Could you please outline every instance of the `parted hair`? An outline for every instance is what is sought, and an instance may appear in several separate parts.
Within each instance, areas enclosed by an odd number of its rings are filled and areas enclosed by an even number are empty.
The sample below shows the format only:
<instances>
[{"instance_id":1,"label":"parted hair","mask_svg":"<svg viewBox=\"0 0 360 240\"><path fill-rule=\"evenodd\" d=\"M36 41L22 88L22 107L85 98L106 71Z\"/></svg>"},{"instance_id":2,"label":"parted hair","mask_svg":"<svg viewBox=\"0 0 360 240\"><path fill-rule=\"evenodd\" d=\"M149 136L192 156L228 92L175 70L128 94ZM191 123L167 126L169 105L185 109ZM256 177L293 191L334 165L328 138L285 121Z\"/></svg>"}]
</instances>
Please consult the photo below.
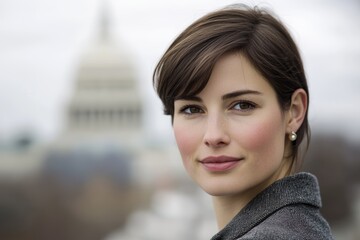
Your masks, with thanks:
<instances>
[{"instance_id":1,"label":"parted hair","mask_svg":"<svg viewBox=\"0 0 360 240\"><path fill-rule=\"evenodd\" d=\"M262 8L236 4L210 13L200 18L184 30L174 41L166 51L155 68L153 76L153 85L164 106L164 113L171 116L173 121L174 111L174 101L185 97L194 96L200 93L206 86L216 62L224 55L236 52L240 53L249 60L253 67L265 78L275 91L280 108L284 112L290 107L292 94L298 89L304 89L309 99L308 87L301 57L294 41L285 27L277 17L270 11ZM292 145L293 168L297 166L298 150L301 143L306 138L307 144L310 137L310 132L307 115L307 111L303 122L297 133L297 139Z\"/></svg>"}]
</instances>

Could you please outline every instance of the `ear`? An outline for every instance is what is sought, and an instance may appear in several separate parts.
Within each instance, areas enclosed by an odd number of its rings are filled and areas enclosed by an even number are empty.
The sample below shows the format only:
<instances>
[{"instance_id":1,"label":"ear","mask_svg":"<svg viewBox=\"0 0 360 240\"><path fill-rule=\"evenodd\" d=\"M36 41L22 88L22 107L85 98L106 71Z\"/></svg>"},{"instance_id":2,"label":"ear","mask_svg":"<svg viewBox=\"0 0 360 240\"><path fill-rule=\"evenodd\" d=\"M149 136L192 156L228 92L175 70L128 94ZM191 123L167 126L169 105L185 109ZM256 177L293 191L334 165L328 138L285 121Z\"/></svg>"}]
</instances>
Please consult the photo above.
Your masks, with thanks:
<instances>
[{"instance_id":1,"label":"ear","mask_svg":"<svg viewBox=\"0 0 360 240\"><path fill-rule=\"evenodd\" d=\"M292 94L291 103L290 107L288 111L288 119L287 132L290 133L293 131L296 132L300 127L304 120L308 105L308 101L307 94L304 89L299 88L301 89L298 89Z\"/></svg>"}]
</instances>

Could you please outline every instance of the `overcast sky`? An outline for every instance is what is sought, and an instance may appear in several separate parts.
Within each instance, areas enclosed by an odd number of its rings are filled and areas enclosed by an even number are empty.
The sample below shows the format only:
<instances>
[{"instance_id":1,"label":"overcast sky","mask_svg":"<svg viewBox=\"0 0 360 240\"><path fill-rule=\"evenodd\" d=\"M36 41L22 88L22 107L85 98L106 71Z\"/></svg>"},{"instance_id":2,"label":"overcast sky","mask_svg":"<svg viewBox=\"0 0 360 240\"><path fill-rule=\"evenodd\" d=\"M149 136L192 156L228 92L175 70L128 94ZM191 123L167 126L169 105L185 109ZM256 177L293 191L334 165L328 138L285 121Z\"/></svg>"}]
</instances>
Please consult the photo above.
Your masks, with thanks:
<instances>
[{"instance_id":1,"label":"overcast sky","mask_svg":"<svg viewBox=\"0 0 360 240\"><path fill-rule=\"evenodd\" d=\"M210 11L232 3L243 2L270 8L283 20L298 44L302 54L309 82L311 98L310 113L310 121L314 129L326 128L360 137L360 0L305 0L291 1L285 0L263 1L193 0L133 0L129 1L71 0L0 0L0 140L25 131L33 131L40 139L49 140L55 138L63 128L64 110L71 95L76 73L76 68L82 54L96 39L99 17L103 3L107 1L111 22L111 29L114 40L123 48L132 53L141 92L143 96L146 109L146 127L148 135L171 136L170 120L162 115L161 106L152 89L151 80L153 68L167 47L182 30L196 19Z\"/></svg>"}]
</instances>

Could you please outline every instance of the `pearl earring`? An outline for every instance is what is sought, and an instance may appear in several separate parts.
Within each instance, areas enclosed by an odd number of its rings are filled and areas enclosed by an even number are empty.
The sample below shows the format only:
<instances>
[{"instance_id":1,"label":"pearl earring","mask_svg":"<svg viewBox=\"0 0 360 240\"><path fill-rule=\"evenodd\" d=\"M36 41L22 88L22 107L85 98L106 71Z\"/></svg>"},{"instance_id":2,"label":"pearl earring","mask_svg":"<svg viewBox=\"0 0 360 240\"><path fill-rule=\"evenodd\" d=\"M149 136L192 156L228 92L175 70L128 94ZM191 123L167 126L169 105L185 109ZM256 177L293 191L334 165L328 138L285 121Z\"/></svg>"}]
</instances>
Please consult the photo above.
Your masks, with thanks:
<instances>
[{"instance_id":1,"label":"pearl earring","mask_svg":"<svg viewBox=\"0 0 360 240\"><path fill-rule=\"evenodd\" d=\"M297 139L297 135L293 130L289 135L289 140L291 141L295 141Z\"/></svg>"}]
</instances>

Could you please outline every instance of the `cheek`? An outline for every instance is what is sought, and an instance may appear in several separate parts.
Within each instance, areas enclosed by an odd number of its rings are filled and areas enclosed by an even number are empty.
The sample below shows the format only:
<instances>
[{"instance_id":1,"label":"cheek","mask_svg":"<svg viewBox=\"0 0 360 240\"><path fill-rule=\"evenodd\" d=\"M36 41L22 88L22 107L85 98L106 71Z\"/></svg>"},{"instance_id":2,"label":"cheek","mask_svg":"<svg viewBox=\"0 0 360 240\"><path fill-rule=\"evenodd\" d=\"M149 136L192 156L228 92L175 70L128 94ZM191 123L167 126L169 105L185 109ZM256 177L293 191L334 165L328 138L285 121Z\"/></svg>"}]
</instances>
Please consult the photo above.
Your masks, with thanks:
<instances>
[{"instance_id":1,"label":"cheek","mask_svg":"<svg viewBox=\"0 0 360 240\"><path fill-rule=\"evenodd\" d=\"M270 154L279 149L279 147L283 148L281 141L283 141L283 133L282 120L281 115L272 114L271 117L268 116L252 122L250 126L244 131L246 142L243 144L250 150L258 151L259 153Z\"/></svg>"},{"instance_id":2,"label":"cheek","mask_svg":"<svg viewBox=\"0 0 360 240\"><path fill-rule=\"evenodd\" d=\"M196 133L197 132L193 131L193 128L189 128L183 125L174 123L173 129L177 145L184 163L186 167L188 161L189 162L196 151L197 141Z\"/></svg>"}]
</instances>

